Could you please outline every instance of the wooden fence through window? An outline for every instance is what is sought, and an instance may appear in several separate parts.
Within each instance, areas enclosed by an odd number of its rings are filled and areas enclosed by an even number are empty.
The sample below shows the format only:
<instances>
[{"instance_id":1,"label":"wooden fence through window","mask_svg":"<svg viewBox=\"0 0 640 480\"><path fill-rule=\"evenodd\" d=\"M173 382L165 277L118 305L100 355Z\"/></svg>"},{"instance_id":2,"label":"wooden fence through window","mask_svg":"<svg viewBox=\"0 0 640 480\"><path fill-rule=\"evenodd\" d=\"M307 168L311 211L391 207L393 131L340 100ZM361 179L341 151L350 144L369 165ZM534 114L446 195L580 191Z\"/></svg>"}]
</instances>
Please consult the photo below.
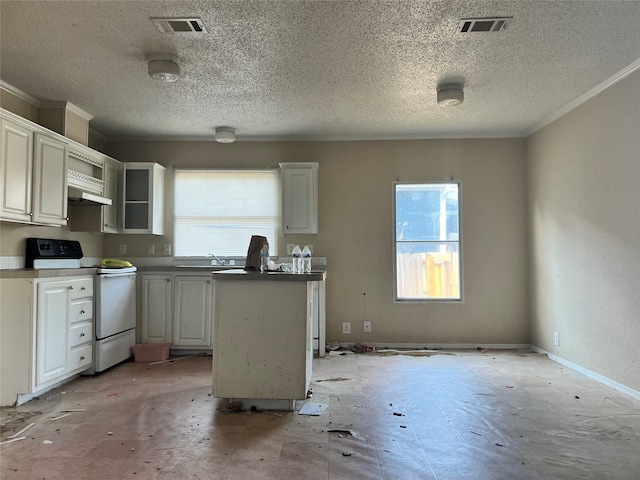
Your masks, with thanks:
<instances>
[{"instance_id":1,"label":"wooden fence through window","mask_svg":"<svg viewBox=\"0 0 640 480\"><path fill-rule=\"evenodd\" d=\"M455 299L460 298L459 271L459 252L431 252L424 253L398 254L397 259L397 296L401 299L451 298Z\"/></svg>"}]
</instances>

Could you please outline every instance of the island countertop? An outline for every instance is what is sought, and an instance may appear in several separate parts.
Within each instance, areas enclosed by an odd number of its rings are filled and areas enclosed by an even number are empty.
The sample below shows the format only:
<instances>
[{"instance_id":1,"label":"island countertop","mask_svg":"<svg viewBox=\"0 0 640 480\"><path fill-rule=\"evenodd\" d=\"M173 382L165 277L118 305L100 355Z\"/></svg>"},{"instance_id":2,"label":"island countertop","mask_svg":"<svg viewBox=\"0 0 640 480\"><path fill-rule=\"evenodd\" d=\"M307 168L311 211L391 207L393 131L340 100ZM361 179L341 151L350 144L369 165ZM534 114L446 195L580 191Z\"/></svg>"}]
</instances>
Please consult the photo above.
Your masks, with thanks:
<instances>
[{"instance_id":1,"label":"island countertop","mask_svg":"<svg viewBox=\"0 0 640 480\"><path fill-rule=\"evenodd\" d=\"M310 273L296 274L289 272L272 271L266 272L250 271L246 271L242 269L232 269L228 270L213 271L214 280L232 280L255 281L298 281L303 282L324 281L326 278L326 271L312 270Z\"/></svg>"}]
</instances>

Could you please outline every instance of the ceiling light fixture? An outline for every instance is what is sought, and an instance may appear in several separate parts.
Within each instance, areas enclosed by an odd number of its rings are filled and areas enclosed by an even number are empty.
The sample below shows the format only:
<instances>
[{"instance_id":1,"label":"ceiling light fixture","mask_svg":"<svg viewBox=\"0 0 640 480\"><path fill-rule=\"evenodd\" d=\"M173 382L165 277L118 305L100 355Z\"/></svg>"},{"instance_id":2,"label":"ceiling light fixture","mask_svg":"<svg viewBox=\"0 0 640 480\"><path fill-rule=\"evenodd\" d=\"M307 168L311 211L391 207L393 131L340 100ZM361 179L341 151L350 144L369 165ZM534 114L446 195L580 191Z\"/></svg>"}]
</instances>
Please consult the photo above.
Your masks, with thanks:
<instances>
[{"instance_id":1,"label":"ceiling light fixture","mask_svg":"<svg viewBox=\"0 0 640 480\"><path fill-rule=\"evenodd\" d=\"M167 54L153 54L148 57L148 73L151 78L169 83L177 81L180 76L179 58L175 56Z\"/></svg>"},{"instance_id":2,"label":"ceiling light fixture","mask_svg":"<svg viewBox=\"0 0 640 480\"><path fill-rule=\"evenodd\" d=\"M454 106L458 105L462 103L464 99L464 95L463 86L459 84L442 84L437 87L437 103L441 105L448 106Z\"/></svg>"},{"instance_id":3,"label":"ceiling light fixture","mask_svg":"<svg viewBox=\"0 0 640 480\"><path fill-rule=\"evenodd\" d=\"M236 138L235 133L235 129L231 127L216 127L215 132L215 140L219 143L234 143Z\"/></svg>"}]
</instances>

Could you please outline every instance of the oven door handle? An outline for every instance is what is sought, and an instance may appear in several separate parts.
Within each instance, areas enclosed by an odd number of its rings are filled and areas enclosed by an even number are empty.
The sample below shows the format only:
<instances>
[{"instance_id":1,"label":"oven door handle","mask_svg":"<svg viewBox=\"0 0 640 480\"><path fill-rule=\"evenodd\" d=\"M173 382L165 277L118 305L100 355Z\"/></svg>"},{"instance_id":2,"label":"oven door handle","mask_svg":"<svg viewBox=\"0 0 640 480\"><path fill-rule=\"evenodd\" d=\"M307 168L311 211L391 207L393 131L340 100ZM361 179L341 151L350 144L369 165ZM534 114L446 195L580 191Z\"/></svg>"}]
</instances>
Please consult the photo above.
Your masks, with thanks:
<instances>
[{"instance_id":1,"label":"oven door handle","mask_svg":"<svg viewBox=\"0 0 640 480\"><path fill-rule=\"evenodd\" d=\"M131 277L136 277L137 273L118 274L120 273L112 273L104 274L106 273L101 273L97 275L102 278L109 278L118 277L122 278Z\"/></svg>"}]
</instances>

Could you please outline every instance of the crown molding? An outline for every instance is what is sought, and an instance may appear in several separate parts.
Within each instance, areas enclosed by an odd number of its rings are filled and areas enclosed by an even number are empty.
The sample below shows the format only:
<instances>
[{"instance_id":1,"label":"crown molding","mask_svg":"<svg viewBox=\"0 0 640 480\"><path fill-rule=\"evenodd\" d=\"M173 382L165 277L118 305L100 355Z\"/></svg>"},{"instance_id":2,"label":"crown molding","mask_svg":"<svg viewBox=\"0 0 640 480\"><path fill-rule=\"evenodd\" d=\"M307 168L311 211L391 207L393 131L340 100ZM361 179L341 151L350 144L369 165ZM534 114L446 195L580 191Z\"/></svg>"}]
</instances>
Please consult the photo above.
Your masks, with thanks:
<instances>
[{"instance_id":1,"label":"crown molding","mask_svg":"<svg viewBox=\"0 0 640 480\"><path fill-rule=\"evenodd\" d=\"M40 100L30 95L8 83L0 79L0 89L12 94L17 97L26 102L36 107L40 108L41 104Z\"/></svg>"},{"instance_id":2,"label":"crown molding","mask_svg":"<svg viewBox=\"0 0 640 480\"><path fill-rule=\"evenodd\" d=\"M523 136L527 137L538 131L544 127L568 113L614 84L640 69L640 59L638 59L592 89L581 95L563 107L559 109L532 126Z\"/></svg>"}]
</instances>

